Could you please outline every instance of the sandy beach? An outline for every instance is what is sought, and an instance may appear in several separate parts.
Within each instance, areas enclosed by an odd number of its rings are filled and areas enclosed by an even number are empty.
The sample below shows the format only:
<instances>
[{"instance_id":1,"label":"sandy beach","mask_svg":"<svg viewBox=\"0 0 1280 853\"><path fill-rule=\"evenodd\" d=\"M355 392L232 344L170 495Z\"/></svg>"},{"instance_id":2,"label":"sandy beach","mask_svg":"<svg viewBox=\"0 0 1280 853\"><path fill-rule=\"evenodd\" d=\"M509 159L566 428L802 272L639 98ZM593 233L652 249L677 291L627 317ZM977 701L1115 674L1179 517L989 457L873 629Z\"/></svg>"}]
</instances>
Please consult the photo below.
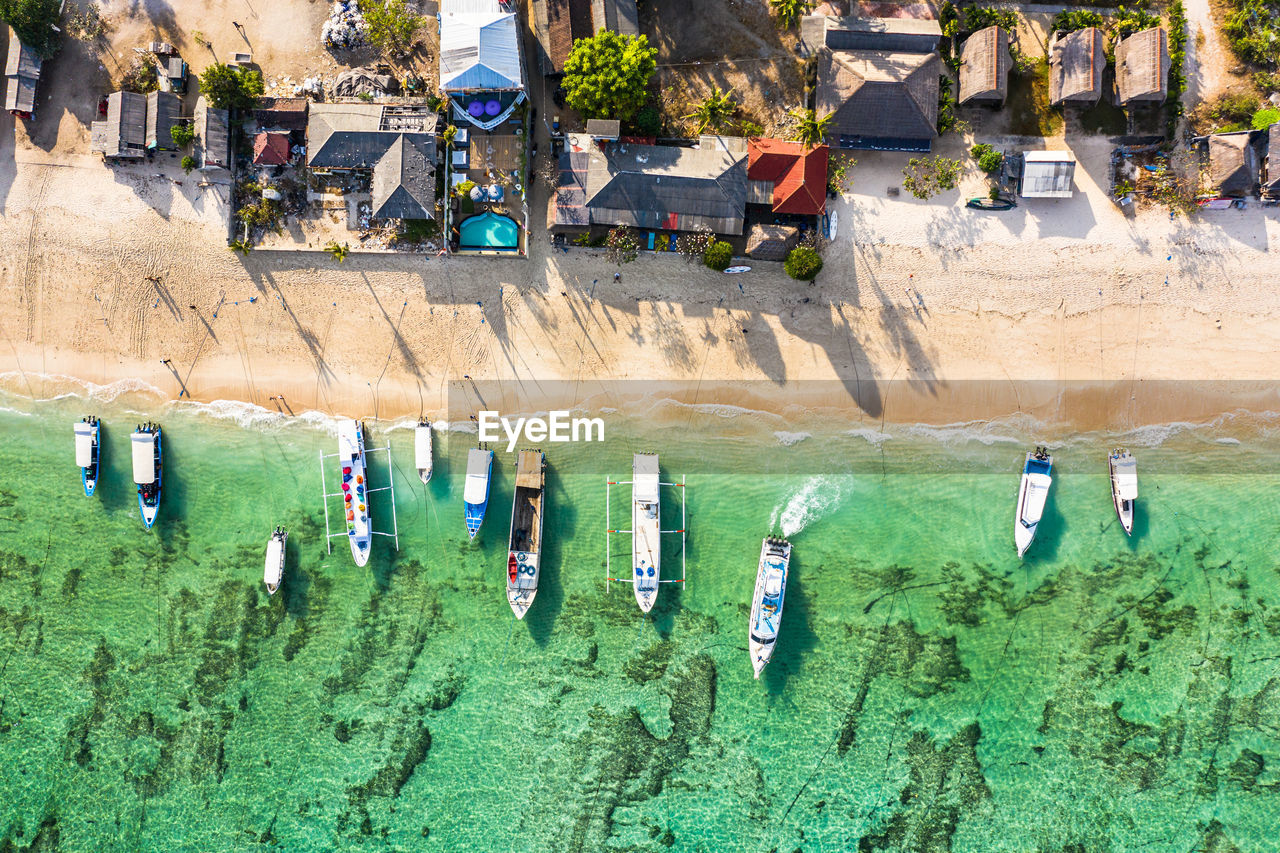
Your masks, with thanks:
<instances>
[{"instance_id":1,"label":"sandy beach","mask_svg":"<svg viewBox=\"0 0 1280 853\"><path fill-rule=\"evenodd\" d=\"M1139 381L1179 380L1186 392L1144 396L1140 421L1197 420L1234 408L1273 408L1279 294L1273 285L1280 268L1268 248L1280 235L1280 221L1262 208L1207 214L1189 222L1155 210L1127 219L1112 207L1099 209L1090 194L984 218L962 208L963 189L931 204L872 196L877 170L892 171L892 158L860 164L858 188L836 204L842 227L815 285L791 281L777 264L759 264L746 276L723 276L674 257L643 256L613 281L614 268L593 250L555 251L543 237L534 240L528 261L353 254L342 265L320 252L234 254L225 248L221 221L207 213L205 191L157 177L124 184L90 157L57 164L38 152L19 150L9 173L0 228L2 371L7 386L39 398L69 390L59 375L102 385L132 379L198 401L232 399L299 412L309 409L371 418L444 413L451 379L511 382L508 407L536 410L564 393L540 390L554 380L658 380L705 403L735 396L722 382L758 381L778 390L754 396L765 409L800 403L895 422L952 422L1026 411L1051 420L1088 418L1095 405L1064 403L1063 392L1091 382L1092 393L1124 399ZM1260 382L1261 392L1239 399L1242 386L1225 381ZM1094 425L1112 420L1100 398ZM909 390L885 395L894 383Z\"/></svg>"}]
</instances>

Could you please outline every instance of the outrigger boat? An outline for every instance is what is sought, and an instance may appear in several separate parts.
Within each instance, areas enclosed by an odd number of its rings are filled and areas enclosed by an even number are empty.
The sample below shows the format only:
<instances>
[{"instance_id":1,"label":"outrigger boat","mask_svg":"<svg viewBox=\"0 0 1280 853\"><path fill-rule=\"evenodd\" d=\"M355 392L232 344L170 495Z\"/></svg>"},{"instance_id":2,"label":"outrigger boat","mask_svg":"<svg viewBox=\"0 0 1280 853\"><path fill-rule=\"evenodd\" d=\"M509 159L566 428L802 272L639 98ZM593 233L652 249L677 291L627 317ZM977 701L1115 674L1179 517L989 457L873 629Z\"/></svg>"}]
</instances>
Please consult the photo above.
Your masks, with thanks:
<instances>
[{"instance_id":1,"label":"outrigger boat","mask_svg":"<svg viewBox=\"0 0 1280 853\"><path fill-rule=\"evenodd\" d=\"M792 547L784 538L768 537L763 540L749 622L749 648L755 675L757 679L769 661L776 645L783 608L786 584Z\"/></svg>"},{"instance_id":2,"label":"outrigger boat","mask_svg":"<svg viewBox=\"0 0 1280 853\"><path fill-rule=\"evenodd\" d=\"M426 418L421 418L415 429L415 456L416 466L421 480L425 485L431 478L433 470L432 449L432 434L430 424Z\"/></svg>"},{"instance_id":3,"label":"outrigger boat","mask_svg":"<svg viewBox=\"0 0 1280 853\"><path fill-rule=\"evenodd\" d=\"M633 458L632 505L633 567L633 586L635 597L642 611L648 613L656 601L661 575L660 496L659 458L657 454L635 453Z\"/></svg>"},{"instance_id":4,"label":"outrigger boat","mask_svg":"<svg viewBox=\"0 0 1280 853\"><path fill-rule=\"evenodd\" d=\"M1138 496L1136 463L1136 459L1127 449L1117 448L1110 453L1108 462L1114 506L1126 535L1131 535L1134 521L1134 502Z\"/></svg>"},{"instance_id":5,"label":"outrigger boat","mask_svg":"<svg viewBox=\"0 0 1280 853\"><path fill-rule=\"evenodd\" d=\"M1034 452L1027 452L1020 485L1015 523L1015 540L1019 557L1023 556L1033 542L1046 502L1052 480L1052 457L1044 447L1037 447Z\"/></svg>"},{"instance_id":6,"label":"outrigger boat","mask_svg":"<svg viewBox=\"0 0 1280 853\"><path fill-rule=\"evenodd\" d=\"M274 594L278 589L282 580L285 563L287 532L281 527L276 527L267 545L265 560L264 581L269 595Z\"/></svg>"},{"instance_id":7,"label":"outrigger boat","mask_svg":"<svg viewBox=\"0 0 1280 853\"><path fill-rule=\"evenodd\" d=\"M357 420L348 420L340 423L338 429L339 456L341 461L343 502L347 535L355 563L358 567L366 565L370 555L372 538L370 516L368 505L368 489L363 424Z\"/></svg>"},{"instance_id":8,"label":"outrigger boat","mask_svg":"<svg viewBox=\"0 0 1280 853\"><path fill-rule=\"evenodd\" d=\"M507 584L506 589L507 599L517 619L522 619L536 597L540 568L540 556L543 534L545 455L539 450L523 450L518 453L509 546Z\"/></svg>"},{"instance_id":9,"label":"outrigger boat","mask_svg":"<svg viewBox=\"0 0 1280 853\"><path fill-rule=\"evenodd\" d=\"M159 425L148 422L137 427L131 437L133 470L141 516L147 529L151 528L157 516L161 496L162 474L162 431Z\"/></svg>"},{"instance_id":10,"label":"outrigger boat","mask_svg":"<svg viewBox=\"0 0 1280 853\"><path fill-rule=\"evenodd\" d=\"M85 496L93 496L98 477L100 446L100 425L97 417L92 415L84 418L74 426L76 464L82 468L82 481Z\"/></svg>"},{"instance_id":11,"label":"outrigger boat","mask_svg":"<svg viewBox=\"0 0 1280 853\"><path fill-rule=\"evenodd\" d=\"M483 521L487 507L493 454L491 450L480 448L472 448L469 452L464 488L465 521L470 538L474 539Z\"/></svg>"}]
</instances>

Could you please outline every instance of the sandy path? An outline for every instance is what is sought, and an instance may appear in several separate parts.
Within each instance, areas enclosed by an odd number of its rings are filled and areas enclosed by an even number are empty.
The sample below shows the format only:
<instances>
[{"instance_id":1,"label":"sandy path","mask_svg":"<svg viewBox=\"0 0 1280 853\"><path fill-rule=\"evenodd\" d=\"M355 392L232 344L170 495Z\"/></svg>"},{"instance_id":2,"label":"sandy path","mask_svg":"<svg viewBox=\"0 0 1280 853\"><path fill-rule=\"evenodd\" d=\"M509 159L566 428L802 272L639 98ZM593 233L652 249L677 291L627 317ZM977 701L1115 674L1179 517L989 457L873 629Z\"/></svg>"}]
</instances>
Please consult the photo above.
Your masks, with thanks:
<instances>
[{"instance_id":1,"label":"sandy path","mask_svg":"<svg viewBox=\"0 0 1280 853\"><path fill-rule=\"evenodd\" d=\"M1188 24L1188 38L1185 57L1187 85L1186 102L1191 105L1210 98L1229 88L1237 79L1228 70L1239 64L1235 56L1225 43L1214 22L1210 0L1183 0Z\"/></svg>"}]
</instances>

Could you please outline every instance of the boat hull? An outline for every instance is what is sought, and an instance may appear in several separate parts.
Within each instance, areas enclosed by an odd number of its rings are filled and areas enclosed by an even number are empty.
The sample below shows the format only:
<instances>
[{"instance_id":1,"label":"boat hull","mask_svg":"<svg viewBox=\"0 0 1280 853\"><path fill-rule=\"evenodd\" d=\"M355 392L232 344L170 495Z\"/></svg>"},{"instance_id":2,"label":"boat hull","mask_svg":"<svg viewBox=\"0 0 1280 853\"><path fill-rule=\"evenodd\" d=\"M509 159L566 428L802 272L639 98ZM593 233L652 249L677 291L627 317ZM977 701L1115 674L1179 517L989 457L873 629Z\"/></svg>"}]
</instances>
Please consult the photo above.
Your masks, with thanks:
<instances>
[{"instance_id":1,"label":"boat hull","mask_svg":"<svg viewBox=\"0 0 1280 853\"><path fill-rule=\"evenodd\" d=\"M415 463L421 482L425 484L430 481L433 468L431 427L427 421L423 420L415 428Z\"/></svg>"},{"instance_id":2,"label":"boat hull","mask_svg":"<svg viewBox=\"0 0 1280 853\"><path fill-rule=\"evenodd\" d=\"M507 579L506 590L508 603L517 619L522 619L531 606L537 594L540 574L540 554L544 536L545 458L541 450L521 450L517 457L515 484L508 544Z\"/></svg>"},{"instance_id":3,"label":"boat hull","mask_svg":"<svg viewBox=\"0 0 1280 853\"><path fill-rule=\"evenodd\" d=\"M149 503L144 497L143 485L138 485L137 496L141 517L146 528L150 530L153 526L158 515L162 494L162 433L158 427L154 434L154 500Z\"/></svg>"},{"instance_id":4,"label":"boat hull","mask_svg":"<svg viewBox=\"0 0 1280 853\"><path fill-rule=\"evenodd\" d=\"M368 469L365 450L363 423L352 420L339 425L339 457L341 465L344 522L346 526L349 546L356 566L364 567L369 559L372 542L372 514L369 499Z\"/></svg>"},{"instance_id":5,"label":"boat hull","mask_svg":"<svg viewBox=\"0 0 1280 853\"><path fill-rule=\"evenodd\" d=\"M485 503L473 504L469 503L465 504L465 521L470 540L474 540L483 522L487 507L487 500Z\"/></svg>"},{"instance_id":6,"label":"boat hull","mask_svg":"<svg viewBox=\"0 0 1280 853\"><path fill-rule=\"evenodd\" d=\"M95 416L81 421L75 425L77 463L81 463L82 486L85 496L93 496L99 475L100 455L100 427Z\"/></svg>"},{"instance_id":7,"label":"boat hull","mask_svg":"<svg viewBox=\"0 0 1280 853\"><path fill-rule=\"evenodd\" d=\"M287 533L282 530L277 530L269 540L264 565L264 583L269 595L273 595L279 588L282 581L285 564L285 553L287 538Z\"/></svg>"},{"instance_id":8,"label":"boat hull","mask_svg":"<svg viewBox=\"0 0 1280 853\"><path fill-rule=\"evenodd\" d=\"M1120 485L1117 475L1115 455L1108 455L1108 467L1114 506L1119 522L1127 536L1132 536L1135 512L1135 501L1122 497Z\"/></svg>"},{"instance_id":9,"label":"boat hull","mask_svg":"<svg viewBox=\"0 0 1280 853\"><path fill-rule=\"evenodd\" d=\"M649 613L656 603L661 583L661 514L659 465L657 454L634 454L633 459L632 509L632 533L633 541L632 580L634 596L642 612Z\"/></svg>"},{"instance_id":10,"label":"boat hull","mask_svg":"<svg viewBox=\"0 0 1280 853\"><path fill-rule=\"evenodd\" d=\"M775 649L781 625L792 545L784 539L766 536L762 544L748 625L748 646L751 657L755 678L759 678Z\"/></svg>"},{"instance_id":11,"label":"boat hull","mask_svg":"<svg viewBox=\"0 0 1280 853\"><path fill-rule=\"evenodd\" d=\"M85 496L93 496L96 486L96 476L90 476L89 469L82 469L82 483Z\"/></svg>"},{"instance_id":12,"label":"boat hull","mask_svg":"<svg viewBox=\"0 0 1280 853\"><path fill-rule=\"evenodd\" d=\"M1015 516L1015 542L1019 558L1023 557L1034 541L1048 498L1049 491L1052 483L1052 457L1047 455L1038 459L1034 454L1028 453L1020 483Z\"/></svg>"},{"instance_id":13,"label":"boat hull","mask_svg":"<svg viewBox=\"0 0 1280 853\"><path fill-rule=\"evenodd\" d=\"M486 513L490 490L493 454L489 449L473 448L468 453L467 468L463 494L465 522L470 539L474 540L483 522Z\"/></svg>"}]
</instances>

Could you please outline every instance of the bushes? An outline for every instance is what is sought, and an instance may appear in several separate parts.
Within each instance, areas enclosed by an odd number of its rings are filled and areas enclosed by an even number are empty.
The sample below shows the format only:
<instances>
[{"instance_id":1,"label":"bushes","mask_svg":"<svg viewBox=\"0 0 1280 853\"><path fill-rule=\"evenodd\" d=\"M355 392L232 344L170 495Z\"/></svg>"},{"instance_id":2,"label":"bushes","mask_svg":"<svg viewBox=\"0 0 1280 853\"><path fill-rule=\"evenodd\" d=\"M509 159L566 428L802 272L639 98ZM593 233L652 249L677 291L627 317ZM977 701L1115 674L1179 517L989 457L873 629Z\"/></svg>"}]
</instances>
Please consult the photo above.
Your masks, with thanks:
<instances>
[{"instance_id":1,"label":"bushes","mask_svg":"<svg viewBox=\"0 0 1280 853\"><path fill-rule=\"evenodd\" d=\"M657 49L649 46L646 36L622 36L610 30L602 30L593 37L577 39L565 64L563 83L567 104L586 118L616 118L628 122L648 100L648 85L656 67Z\"/></svg>"},{"instance_id":2,"label":"bushes","mask_svg":"<svg viewBox=\"0 0 1280 853\"><path fill-rule=\"evenodd\" d=\"M646 105L637 111L634 121L635 126L642 136L655 137L660 136L661 128L661 117L657 108L651 105Z\"/></svg>"},{"instance_id":3,"label":"bushes","mask_svg":"<svg viewBox=\"0 0 1280 853\"><path fill-rule=\"evenodd\" d=\"M192 125L185 123L173 125L170 130L170 134L173 144L180 148L184 148L191 144L194 140L194 131Z\"/></svg>"},{"instance_id":4,"label":"bushes","mask_svg":"<svg viewBox=\"0 0 1280 853\"><path fill-rule=\"evenodd\" d=\"M1053 18L1050 29L1054 31L1070 32L1085 29L1091 27L1103 27L1104 21L1100 14L1091 10L1083 9L1061 11Z\"/></svg>"},{"instance_id":5,"label":"bushes","mask_svg":"<svg viewBox=\"0 0 1280 853\"><path fill-rule=\"evenodd\" d=\"M806 246L800 246L791 250L786 259L784 265L785 270L789 276L797 280L812 281L821 270L823 265L822 259L814 249Z\"/></svg>"},{"instance_id":6,"label":"bushes","mask_svg":"<svg viewBox=\"0 0 1280 853\"><path fill-rule=\"evenodd\" d=\"M942 191L956 188L962 168L960 161L936 155L926 157L914 157L909 160L907 166L903 171L903 186L915 198L925 200Z\"/></svg>"},{"instance_id":7,"label":"bushes","mask_svg":"<svg viewBox=\"0 0 1280 853\"><path fill-rule=\"evenodd\" d=\"M999 171L1003 163L1003 153L994 150L990 144L976 144L970 150L970 154L977 162L979 169L989 175Z\"/></svg>"},{"instance_id":8,"label":"bushes","mask_svg":"<svg viewBox=\"0 0 1280 853\"><path fill-rule=\"evenodd\" d=\"M706 248L703 254L703 262L708 268L718 271L723 271L730 266L733 254L732 246L725 241L713 240Z\"/></svg>"},{"instance_id":9,"label":"bushes","mask_svg":"<svg viewBox=\"0 0 1280 853\"><path fill-rule=\"evenodd\" d=\"M59 47L59 35L55 27L59 23L61 8L60 0L0 0L0 19L12 27L23 44L30 47L46 59L54 55Z\"/></svg>"},{"instance_id":10,"label":"bushes","mask_svg":"<svg viewBox=\"0 0 1280 853\"><path fill-rule=\"evenodd\" d=\"M610 230L605 244L605 256L608 261L620 265L634 261L638 258L639 241L635 231L628 226L620 225Z\"/></svg>"},{"instance_id":11,"label":"bushes","mask_svg":"<svg viewBox=\"0 0 1280 853\"><path fill-rule=\"evenodd\" d=\"M263 94L264 88L261 72L247 68L233 68L223 63L215 62L204 70L199 76L199 88L214 108L247 110L255 107L257 98Z\"/></svg>"},{"instance_id":12,"label":"bushes","mask_svg":"<svg viewBox=\"0 0 1280 853\"><path fill-rule=\"evenodd\" d=\"M1242 60L1264 66L1274 66L1280 62L1280 0L1229 0L1232 9L1222 27L1222 31L1231 47Z\"/></svg>"},{"instance_id":13,"label":"bushes","mask_svg":"<svg viewBox=\"0 0 1280 853\"><path fill-rule=\"evenodd\" d=\"M852 188L852 169L857 165L857 161L851 155L839 153L833 153L829 155L827 189L829 194L835 196Z\"/></svg>"},{"instance_id":14,"label":"bushes","mask_svg":"<svg viewBox=\"0 0 1280 853\"><path fill-rule=\"evenodd\" d=\"M1273 124L1280 121L1280 109L1272 108L1267 108L1256 111L1252 118L1251 124L1253 129L1258 130L1264 130L1268 128Z\"/></svg>"},{"instance_id":15,"label":"bushes","mask_svg":"<svg viewBox=\"0 0 1280 853\"><path fill-rule=\"evenodd\" d=\"M957 103L952 91L953 84L951 78L946 75L940 75L937 128L939 136L955 128L957 123L954 112Z\"/></svg>"},{"instance_id":16,"label":"bushes","mask_svg":"<svg viewBox=\"0 0 1280 853\"><path fill-rule=\"evenodd\" d=\"M189 173L197 166L194 159L191 155L187 155L181 158L180 164L185 173Z\"/></svg>"},{"instance_id":17,"label":"bushes","mask_svg":"<svg viewBox=\"0 0 1280 853\"><path fill-rule=\"evenodd\" d=\"M1182 0L1172 0L1168 10L1168 44L1171 62L1168 79L1167 112L1168 120L1167 135L1171 138L1175 135L1178 119L1183 114L1183 106L1180 99L1186 88L1186 79L1183 71L1187 33L1187 22Z\"/></svg>"},{"instance_id":18,"label":"bushes","mask_svg":"<svg viewBox=\"0 0 1280 853\"><path fill-rule=\"evenodd\" d=\"M1160 18L1141 7L1127 8L1121 4L1117 11L1117 15L1112 22L1112 29L1118 38L1126 38L1135 33L1160 25Z\"/></svg>"},{"instance_id":19,"label":"bushes","mask_svg":"<svg viewBox=\"0 0 1280 853\"><path fill-rule=\"evenodd\" d=\"M1018 14L1013 10L988 7L969 6L964 9L964 21L963 30L971 33L992 26L1000 26L1011 34L1016 33L1018 24Z\"/></svg>"}]
</instances>

